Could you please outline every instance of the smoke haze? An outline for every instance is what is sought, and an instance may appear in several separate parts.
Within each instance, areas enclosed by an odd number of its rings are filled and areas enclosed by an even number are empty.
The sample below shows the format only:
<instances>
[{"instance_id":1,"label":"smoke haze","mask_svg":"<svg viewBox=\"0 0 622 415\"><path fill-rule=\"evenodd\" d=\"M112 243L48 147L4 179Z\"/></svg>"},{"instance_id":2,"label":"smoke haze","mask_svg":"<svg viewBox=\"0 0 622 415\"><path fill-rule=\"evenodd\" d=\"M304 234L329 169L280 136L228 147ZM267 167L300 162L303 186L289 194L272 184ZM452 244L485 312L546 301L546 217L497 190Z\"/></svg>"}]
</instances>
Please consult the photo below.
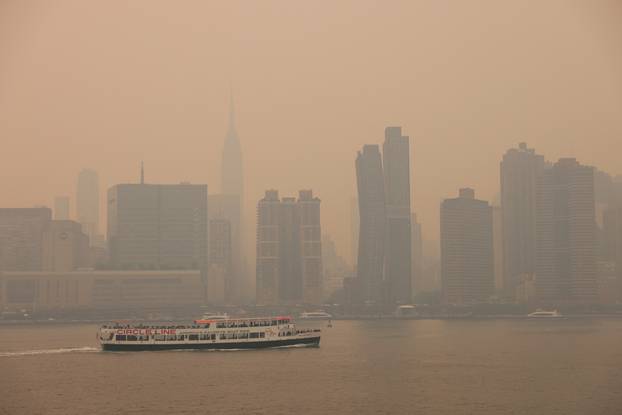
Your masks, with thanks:
<instances>
[{"instance_id":1,"label":"smoke haze","mask_svg":"<svg viewBox=\"0 0 622 415\"><path fill-rule=\"evenodd\" d=\"M265 2L71 1L32 1L4 0L0 5L0 136L3 146L0 168L0 198L3 206L51 205L55 195L70 194L74 213L76 175L83 166L99 171L102 192L115 183L139 181L140 159L145 161L147 183L207 182L211 193L219 192L221 151L227 126L230 86L234 93L237 127L244 155L246 190L245 222L253 233L255 204L267 188L278 188L281 194L292 195L300 188L311 188L322 199L323 228L334 237L341 253L348 253L349 198L355 194L354 156L364 143L381 143L385 125L401 125L412 142L413 209L423 224L426 239L438 238L438 209L441 198L455 195L457 187L474 187L481 198L494 201L499 184L499 161L505 150L524 140L551 160L568 155L613 174L621 174L622 126L622 3L616 1L422 1L386 2L364 1Z\"/></svg>"}]
</instances>

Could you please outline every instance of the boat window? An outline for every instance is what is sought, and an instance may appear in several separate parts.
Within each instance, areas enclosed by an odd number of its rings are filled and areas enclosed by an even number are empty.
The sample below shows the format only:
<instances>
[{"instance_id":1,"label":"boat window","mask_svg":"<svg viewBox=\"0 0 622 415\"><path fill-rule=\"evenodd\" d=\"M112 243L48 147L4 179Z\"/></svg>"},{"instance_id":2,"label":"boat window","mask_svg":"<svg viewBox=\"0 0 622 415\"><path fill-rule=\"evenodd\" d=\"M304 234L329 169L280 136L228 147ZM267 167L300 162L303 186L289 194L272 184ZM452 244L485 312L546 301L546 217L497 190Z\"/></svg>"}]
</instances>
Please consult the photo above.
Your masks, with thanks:
<instances>
[{"instance_id":1,"label":"boat window","mask_svg":"<svg viewBox=\"0 0 622 415\"><path fill-rule=\"evenodd\" d=\"M197 334L192 334L188 335L188 340L199 340L199 335Z\"/></svg>"},{"instance_id":2,"label":"boat window","mask_svg":"<svg viewBox=\"0 0 622 415\"><path fill-rule=\"evenodd\" d=\"M154 335L154 340L159 341L164 341L166 340L166 336L161 334L158 334Z\"/></svg>"},{"instance_id":3,"label":"boat window","mask_svg":"<svg viewBox=\"0 0 622 415\"><path fill-rule=\"evenodd\" d=\"M260 335L261 338L265 338L265 333L263 332L261 332Z\"/></svg>"},{"instance_id":4,"label":"boat window","mask_svg":"<svg viewBox=\"0 0 622 415\"><path fill-rule=\"evenodd\" d=\"M115 340L118 341L124 341L126 340L126 336L124 335L116 335Z\"/></svg>"},{"instance_id":5,"label":"boat window","mask_svg":"<svg viewBox=\"0 0 622 415\"><path fill-rule=\"evenodd\" d=\"M127 341L137 341L137 336L133 335L127 335Z\"/></svg>"},{"instance_id":6,"label":"boat window","mask_svg":"<svg viewBox=\"0 0 622 415\"><path fill-rule=\"evenodd\" d=\"M248 337L248 333L240 333L238 336L238 338L243 339L247 339Z\"/></svg>"}]
</instances>

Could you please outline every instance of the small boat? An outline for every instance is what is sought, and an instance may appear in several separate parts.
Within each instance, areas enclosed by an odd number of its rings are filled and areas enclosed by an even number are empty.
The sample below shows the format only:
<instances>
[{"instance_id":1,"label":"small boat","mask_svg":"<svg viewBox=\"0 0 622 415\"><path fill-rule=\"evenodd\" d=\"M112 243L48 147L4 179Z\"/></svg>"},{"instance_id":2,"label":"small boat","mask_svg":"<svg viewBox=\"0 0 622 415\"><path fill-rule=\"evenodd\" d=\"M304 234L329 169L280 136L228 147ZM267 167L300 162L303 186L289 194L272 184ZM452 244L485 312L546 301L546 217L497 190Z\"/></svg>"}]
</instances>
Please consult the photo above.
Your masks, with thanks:
<instances>
[{"instance_id":1,"label":"small boat","mask_svg":"<svg viewBox=\"0 0 622 415\"><path fill-rule=\"evenodd\" d=\"M211 313L207 312L203 314L202 319L205 320L225 320L230 318L228 314L226 313Z\"/></svg>"},{"instance_id":2,"label":"small boat","mask_svg":"<svg viewBox=\"0 0 622 415\"><path fill-rule=\"evenodd\" d=\"M333 316L325 311L319 310L320 311L305 312L301 313L299 317L300 319L307 320L328 320L332 319Z\"/></svg>"},{"instance_id":3,"label":"small boat","mask_svg":"<svg viewBox=\"0 0 622 415\"><path fill-rule=\"evenodd\" d=\"M536 311L531 313L526 317L533 318L545 319L554 318L561 318L564 316L556 310L548 311L542 310L538 310Z\"/></svg>"},{"instance_id":4,"label":"small boat","mask_svg":"<svg viewBox=\"0 0 622 415\"><path fill-rule=\"evenodd\" d=\"M417 315L417 309L415 305L401 305L396 309L395 314L396 318L403 318L416 317Z\"/></svg>"}]
</instances>

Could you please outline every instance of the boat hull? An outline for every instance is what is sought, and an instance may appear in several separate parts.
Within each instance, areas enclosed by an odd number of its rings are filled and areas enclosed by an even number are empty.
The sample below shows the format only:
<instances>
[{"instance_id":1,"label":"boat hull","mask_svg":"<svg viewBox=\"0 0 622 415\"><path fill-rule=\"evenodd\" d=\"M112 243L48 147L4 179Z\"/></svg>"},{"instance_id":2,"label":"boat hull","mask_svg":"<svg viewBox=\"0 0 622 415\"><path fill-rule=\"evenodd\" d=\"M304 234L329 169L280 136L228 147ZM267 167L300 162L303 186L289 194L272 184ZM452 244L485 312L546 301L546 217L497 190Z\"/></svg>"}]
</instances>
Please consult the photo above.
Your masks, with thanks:
<instances>
[{"instance_id":1,"label":"boat hull","mask_svg":"<svg viewBox=\"0 0 622 415\"><path fill-rule=\"evenodd\" d=\"M309 347L319 347L320 340L320 336L296 338L285 339L268 340L249 342L239 342L221 343L217 342L203 343L194 343L172 344L161 343L155 344L144 343L130 344L125 343L121 344L115 343L102 343L102 349L105 351L151 351L174 350L227 350L250 349L258 349L282 347L304 346Z\"/></svg>"}]
</instances>

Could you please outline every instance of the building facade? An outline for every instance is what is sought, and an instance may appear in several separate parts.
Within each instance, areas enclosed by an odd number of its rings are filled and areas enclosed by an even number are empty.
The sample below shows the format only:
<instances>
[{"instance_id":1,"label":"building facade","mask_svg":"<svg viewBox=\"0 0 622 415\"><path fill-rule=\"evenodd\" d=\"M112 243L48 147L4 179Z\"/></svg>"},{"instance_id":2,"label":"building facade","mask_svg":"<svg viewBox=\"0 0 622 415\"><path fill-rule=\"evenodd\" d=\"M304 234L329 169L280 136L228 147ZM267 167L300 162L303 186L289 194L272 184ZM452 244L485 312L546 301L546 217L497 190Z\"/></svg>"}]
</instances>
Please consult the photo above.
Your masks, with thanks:
<instances>
[{"instance_id":1,"label":"building facade","mask_svg":"<svg viewBox=\"0 0 622 415\"><path fill-rule=\"evenodd\" d=\"M241 237L241 212L240 197L237 195L221 194L208 195L208 202L209 210L208 215L210 222L215 221L215 226L222 226L223 222L228 223L228 236L219 231L214 237L226 237L226 240L213 240L217 246L229 245L228 262L223 269L223 264L218 257L215 258L217 267L212 267L212 257L209 258L210 264L210 270L219 269L218 274L222 276L225 289L224 296L227 303L237 303L240 299L241 284L243 283L243 271ZM212 241L212 235L210 233L210 244Z\"/></svg>"},{"instance_id":2,"label":"building facade","mask_svg":"<svg viewBox=\"0 0 622 415\"><path fill-rule=\"evenodd\" d=\"M411 273L412 299L417 294L426 291L426 288L423 279L423 244L422 225L417 221L417 217L415 213L411 213L411 246L412 250L411 259Z\"/></svg>"},{"instance_id":3,"label":"building facade","mask_svg":"<svg viewBox=\"0 0 622 415\"><path fill-rule=\"evenodd\" d=\"M494 292L492 210L488 202L475 199L473 189L460 189L459 198L447 199L442 202L440 211L441 225L441 277L443 302L450 304L470 304L487 302Z\"/></svg>"},{"instance_id":4,"label":"building facade","mask_svg":"<svg viewBox=\"0 0 622 415\"><path fill-rule=\"evenodd\" d=\"M205 303L203 282L200 271L96 271L53 272L34 271L28 272L5 272L0 275L0 302L7 311L27 310L31 312L55 313L62 312L107 311L118 311L124 313L132 311L143 312L189 307L199 307Z\"/></svg>"},{"instance_id":5,"label":"building facade","mask_svg":"<svg viewBox=\"0 0 622 415\"><path fill-rule=\"evenodd\" d=\"M91 243L100 239L100 229L99 225L100 209L99 178L98 173L91 169L82 169L78 175L76 195L76 207L77 221L81 224Z\"/></svg>"},{"instance_id":6,"label":"building facade","mask_svg":"<svg viewBox=\"0 0 622 415\"><path fill-rule=\"evenodd\" d=\"M313 196L312 190L300 190L297 203L298 207L300 244L301 267L301 271L303 290L303 301L308 304L320 304L323 298L323 281L322 240L320 206L320 199Z\"/></svg>"},{"instance_id":7,"label":"building facade","mask_svg":"<svg viewBox=\"0 0 622 415\"><path fill-rule=\"evenodd\" d=\"M208 281L207 285L208 293L208 302L211 304L225 304L231 301L232 281L232 228L231 223L228 219L222 218L213 218L209 220L209 254Z\"/></svg>"},{"instance_id":8,"label":"building facade","mask_svg":"<svg viewBox=\"0 0 622 415\"><path fill-rule=\"evenodd\" d=\"M314 196L310 190L300 190L298 199L287 197L280 199L276 190L269 190L259 202L257 209L257 250L256 273L256 295L258 305L293 304L303 302L309 304L318 304L322 301L323 289L320 212L320 200Z\"/></svg>"},{"instance_id":9,"label":"building facade","mask_svg":"<svg viewBox=\"0 0 622 415\"><path fill-rule=\"evenodd\" d=\"M593 168L579 164L575 159L568 158L560 160L551 167L546 168L538 181L536 211L536 259L535 280L537 301L544 303L594 303L598 301L597 282L597 260L596 256L597 244L595 213L594 184Z\"/></svg>"},{"instance_id":10,"label":"building facade","mask_svg":"<svg viewBox=\"0 0 622 415\"><path fill-rule=\"evenodd\" d=\"M182 184L175 185L151 184L121 184L113 186L108 192L108 236L111 264L115 269L197 269L206 270L208 253L207 242L208 219L207 214L207 185Z\"/></svg>"},{"instance_id":11,"label":"building facade","mask_svg":"<svg viewBox=\"0 0 622 415\"><path fill-rule=\"evenodd\" d=\"M245 264L245 247L245 239L243 215L244 209L244 179L243 156L240 142L236 127L233 97L231 97L228 129L224 140L221 169L221 191L219 195L211 195L213 205L216 209L216 215L227 219L231 222L232 254L231 268L228 272L227 295L228 301L237 302L250 297ZM247 245L246 250L250 250Z\"/></svg>"},{"instance_id":12,"label":"building facade","mask_svg":"<svg viewBox=\"0 0 622 415\"><path fill-rule=\"evenodd\" d=\"M357 269L359 234L360 221L359 212L359 206L357 197L351 197L349 201L349 212L350 216L349 225L349 233L350 241L349 239L350 246L349 259L349 263L353 270Z\"/></svg>"},{"instance_id":13,"label":"building facade","mask_svg":"<svg viewBox=\"0 0 622 415\"><path fill-rule=\"evenodd\" d=\"M70 200L68 196L56 196L54 200L54 210L53 214L54 220L70 220Z\"/></svg>"},{"instance_id":14,"label":"building facade","mask_svg":"<svg viewBox=\"0 0 622 415\"><path fill-rule=\"evenodd\" d=\"M517 288L525 275L531 275L535 272L536 220L536 186L539 177L542 173L545 165L544 157L537 154L524 143L520 143L518 148L508 150L500 163L501 206L503 237L503 293L508 298L514 299Z\"/></svg>"},{"instance_id":15,"label":"building facade","mask_svg":"<svg viewBox=\"0 0 622 415\"><path fill-rule=\"evenodd\" d=\"M274 190L267 190L265 194L264 198L259 201L257 207L256 274L256 302L260 305L270 305L279 303L280 295L279 290L280 268L280 250L281 246L280 241L280 202L278 191Z\"/></svg>"},{"instance_id":16,"label":"building facade","mask_svg":"<svg viewBox=\"0 0 622 415\"><path fill-rule=\"evenodd\" d=\"M52 212L49 208L44 207L40 208L0 208L0 271L40 271L43 267L43 253L44 233L52 219Z\"/></svg>"},{"instance_id":17,"label":"building facade","mask_svg":"<svg viewBox=\"0 0 622 415\"><path fill-rule=\"evenodd\" d=\"M622 205L618 206L612 206L605 212L603 221L606 241L606 260L612 264L614 269L614 273L616 277L616 293L615 297L619 300L622 299Z\"/></svg>"},{"instance_id":18,"label":"building facade","mask_svg":"<svg viewBox=\"0 0 622 415\"><path fill-rule=\"evenodd\" d=\"M381 155L378 145L365 145L358 154L355 162L358 194L360 224L359 229L359 238L357 268L357 279L354 283L356 292L355 301L360 302L372 302L376 303L383 302L385 298L384 287L384 274L386 225L385 188Z\"/></svg>"},{"instance_id":19,"label":"building facade","mask_svg":"<svg viewBox=\"0 0 622 415\"><path fill-rule=\"evenodd\" d=\"M386 127L385 132L385 140L383 144L383 167L385 187L386 221L386 240L384 277L389 303L406 304L412 302L412 292L411 269L412 259L410 191L410 160L409 137L402 135L401 127Z\"/></svg>"},{"instance_id":20,"label":"building facade","mask_svg":"<svg viewBox=\"0 0 622 415\"><path fill-rule=\"evenodd\" d=\"M344 279L351 274L350 270L345 259L338 255L337 249L334 241L328 234L324 233L322 236L322 258L324 281L323 280L324 299L328 300L333 295L343 289L344 283Z\"/></svg>"},{"instance_id":21,"label":"building facade","mask_svg":"<svg viewBox=\"0 0 622 415\"><path fill-rule=\"evenodd\" d=\"M91 267L93 262L91 252L88 236L84 233L80 224L74 221L66 220L54 220L49 222L43 233L42 254L42 271L65 272L69 272L81 268L86 268Z\"/></svg>"}]
</instances>

